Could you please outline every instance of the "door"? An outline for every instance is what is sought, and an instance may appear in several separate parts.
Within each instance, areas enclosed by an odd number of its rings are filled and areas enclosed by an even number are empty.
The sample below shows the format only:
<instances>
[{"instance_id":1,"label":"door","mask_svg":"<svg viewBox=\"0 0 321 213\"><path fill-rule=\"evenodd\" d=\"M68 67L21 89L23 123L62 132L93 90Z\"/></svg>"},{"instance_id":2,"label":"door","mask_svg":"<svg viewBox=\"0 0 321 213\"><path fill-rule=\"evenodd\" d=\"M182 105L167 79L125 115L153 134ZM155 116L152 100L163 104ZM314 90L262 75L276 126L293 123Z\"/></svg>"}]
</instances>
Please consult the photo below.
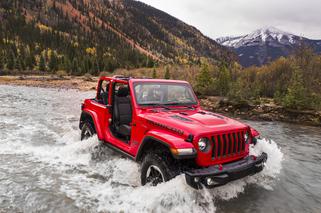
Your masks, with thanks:
<instances>
[{"instance_id":1,"label":"door","mask_svg":"<svg viewBox=\"0 0 321 213\"><path fill-rule=\"evenodd\" d=\"M108 132L111 115L110 108L111 108L110 104L111 82L108 80L100 80L98 84L97 92L96 97L96 110L97 114L99 117L99 122L100 122L99 126L103 131L103 140L107 141L110 136L109 132Z\"/></svg>"},{"instance_id":2,"label":"door","mask_svg":"<svg viewBox=\"0 0 321 213\"><path fill-rule=\"evenodd\" d=\"M111 117L109 125L109 129L110 137L108 138L108 142L122 150L128 153L130 149L131 143L130 144L131 132L132 108L131 98L130 95L128 82L114 80L111 87L110 100L111 105L110 110Z\"/></svg>"}]
</instances>

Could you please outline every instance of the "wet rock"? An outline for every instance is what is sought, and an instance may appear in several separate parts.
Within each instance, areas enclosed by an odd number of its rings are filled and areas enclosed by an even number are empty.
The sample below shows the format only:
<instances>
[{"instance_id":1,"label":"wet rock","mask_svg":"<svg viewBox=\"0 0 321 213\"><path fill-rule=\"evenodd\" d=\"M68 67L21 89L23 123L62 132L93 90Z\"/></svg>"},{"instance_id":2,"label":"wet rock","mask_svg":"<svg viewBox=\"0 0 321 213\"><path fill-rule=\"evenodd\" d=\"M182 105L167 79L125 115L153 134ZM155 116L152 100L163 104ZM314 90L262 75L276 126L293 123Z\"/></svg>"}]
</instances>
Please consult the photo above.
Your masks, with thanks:
<instances>
[{"instance_id":1,"label":"wet rock","mask_svg":"<svg viewBox=\"0 0 321 213\"><path fill-rule=\"evenodd\" d=\"M287 109L281 106L276 104L272 99L264 99L257 101L255 105L247 101L243 101L239 102L231 101L228 98L212 96L210 97L204 97L201 101L201 105L207 110L213 111L224 114L228 116L240 117L244 119L260 120L271 121L279 121L304 124L317 126L321 126L321 111L307 110L299 110Z\"/></svg>"}]
</instances>

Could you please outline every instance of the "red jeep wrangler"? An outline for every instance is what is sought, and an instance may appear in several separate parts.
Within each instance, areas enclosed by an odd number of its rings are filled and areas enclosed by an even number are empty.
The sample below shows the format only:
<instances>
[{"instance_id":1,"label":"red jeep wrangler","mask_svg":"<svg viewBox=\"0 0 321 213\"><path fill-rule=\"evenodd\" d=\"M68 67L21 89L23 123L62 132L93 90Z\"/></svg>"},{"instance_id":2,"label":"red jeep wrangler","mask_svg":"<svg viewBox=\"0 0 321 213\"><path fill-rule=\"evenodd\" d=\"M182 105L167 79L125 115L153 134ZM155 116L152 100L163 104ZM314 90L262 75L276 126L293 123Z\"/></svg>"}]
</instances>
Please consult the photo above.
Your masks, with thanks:
<instances>
[{"instance_id":1,"label":"red jeep wrangler","mask_svg":"<svg viewBox=\"0 0 321 213\"><path fill-rule=\"evenodd\" d=\"M153 186L169 180L184 172L187 183L194 188L200 188L204 186L210 188L223 185L229 182L262 171L268 154L264 153L260 156L249 156L249 147L251 143L256 144L256 138L260 136L258 132L246 125L218 114L202 110L190 84L184 81L152 79L138 79L119 76L112 77L101 77L98 82L96 98L86 99L82 105L82 111L80 119L81 139L85 139L96 134L102 143L142 164L141 169L141 181L142 185L149 183Z\"/></svg>"}]
</instances>

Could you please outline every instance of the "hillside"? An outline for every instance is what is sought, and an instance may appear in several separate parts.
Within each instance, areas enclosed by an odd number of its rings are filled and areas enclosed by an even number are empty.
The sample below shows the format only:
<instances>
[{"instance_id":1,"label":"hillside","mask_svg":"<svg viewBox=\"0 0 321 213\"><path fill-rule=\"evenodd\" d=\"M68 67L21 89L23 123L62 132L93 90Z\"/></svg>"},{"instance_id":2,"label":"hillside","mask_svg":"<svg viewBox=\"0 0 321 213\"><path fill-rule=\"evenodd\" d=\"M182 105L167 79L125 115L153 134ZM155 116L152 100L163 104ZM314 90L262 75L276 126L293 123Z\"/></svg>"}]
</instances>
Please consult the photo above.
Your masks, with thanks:
<instances>
[{"instance_id":1,"label":"hillside","mask_svg":"<svg viewBox=\"0 0 321 213\"><path fill-rule=\"evenodd\" d=\"M243 36L229 37L218 38L216 41L221 44L229 48L234 51L239 56L239 60L242 65L246 67L253 65L261 66L262 65L272 61L282 56L287 56L294 53L301 45L305 45L311 47L317 53L321 53L321 40L313 40L303 37L298 36L278 29L273 27L269 27L265 28L259 29L249 34Z\"/></svg>"},{"instance_id":2,"label":"hillside","mask_svg":"<svg viewBox=\"0 0 321 213\"><path fill-rule=\"evenodd\" d=\"M152 67L156 63L198 64L201 58L206 58L214 63L229 62L235 59L234 54L226 48L218 44L213 40L203 35L200 31L165 13L141 2L130 0L119 0L115 1L99 0L5 0L0 2L0 18L1 22L0 39L0 68L10 70L33 70L50 71L65 70L72 74L97 73L103 70L113 70L120 67L128 68L145 67Z\"/></svg>"}]
</instances>

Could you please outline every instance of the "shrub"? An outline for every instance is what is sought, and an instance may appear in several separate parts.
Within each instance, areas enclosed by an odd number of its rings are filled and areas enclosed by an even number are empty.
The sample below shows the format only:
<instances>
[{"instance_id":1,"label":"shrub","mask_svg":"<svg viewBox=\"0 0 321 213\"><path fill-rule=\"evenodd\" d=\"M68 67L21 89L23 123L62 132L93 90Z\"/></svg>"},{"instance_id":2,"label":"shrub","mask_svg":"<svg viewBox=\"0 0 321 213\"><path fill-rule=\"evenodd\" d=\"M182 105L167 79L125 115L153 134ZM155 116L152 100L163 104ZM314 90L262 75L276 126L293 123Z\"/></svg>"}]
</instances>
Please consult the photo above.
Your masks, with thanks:
<instances>
[{"instance_id":1,"label":"shrub","mask_svg":"<svg viewBox=\"0 0 321 213\"><path fill-rule=\"evenodd\" d=\"M92 76L90 73L86 73L83 77L84 80L87 81L93 81Z\"/></svg>"},{"instance_id":2,"label":"shrub","mask_svg":"<svg viewBox=\"0 0 321 213\"><path fill-rule=\"evenodd\" d=\"M60 70L56 72L56 75L60 78L64 78L66 75L67 77L67 75L66 71L62 70Z\"/></svg>"},{"instance_id":3,"label":"shrub","mask_svg":"<svg viewBox=\"0 0 321 213\"><path fill-rule=\"evenodd\" d=\"M110 73L105 71L101 72L100 71L99 77L106 76L110 76ZM88 74L88 73L87 72L87 74Z\"/></svg>"}]
</instances>

